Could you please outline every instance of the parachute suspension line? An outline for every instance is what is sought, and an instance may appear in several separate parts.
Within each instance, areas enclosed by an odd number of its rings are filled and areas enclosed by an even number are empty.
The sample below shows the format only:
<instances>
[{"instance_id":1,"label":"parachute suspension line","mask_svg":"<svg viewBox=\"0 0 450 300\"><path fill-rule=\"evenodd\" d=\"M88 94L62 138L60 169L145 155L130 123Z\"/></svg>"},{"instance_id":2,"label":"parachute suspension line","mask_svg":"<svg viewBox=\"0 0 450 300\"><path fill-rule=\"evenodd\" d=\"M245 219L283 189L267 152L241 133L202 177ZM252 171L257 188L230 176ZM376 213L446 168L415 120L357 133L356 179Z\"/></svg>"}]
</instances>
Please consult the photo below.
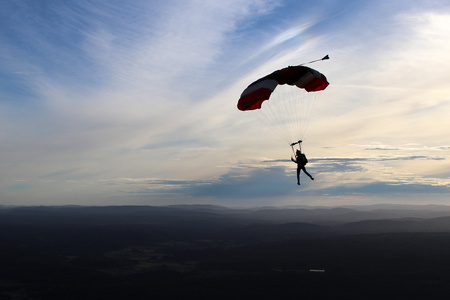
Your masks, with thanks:
<instances>
[{"instance_id":1,"label":"parachute suspension line","mask_svg":"<svg viewBox=\"0 0 450 300\"><path fill-rule=\"evenodd\" d=\"M305 140L310 123L311 118L316 108L321 97L322 92L316 92L304 93L291 86L285 85L280 85L274 91L270 99L264 102L261 109L252 112L256 118L289 145L294 141Z\"/></svg>"},{"instance_id":2,"label":"parachute suspension line","mask_svg":"<svg viewBox=\"0 0 450 300\"><path fill-rule=\"evenodd\" d=\"M309 100L306 93L302 91L300 92L295 89L289 89L290 96L289 97L290 101L291 113L294 118L292 124L293 128L292 129L291 142L295 140L303 139L303 134L305 123L307 120L307 115L304 108Z\"/></svg>"},{"instance_id":3,"label":"parachute suspension line","mask_svg":"<svg viewBox=\"0 0 450 300\"><path fill-rule=\"evenodd\" d=\"M278 86L272 94L270 99L264 102L261 109L255 111L255 116L264 124L268 127L288 144L292 142L291 126L293 125L291 120L292 118L292 114L297 111L288 102L293 100L288 98L286 92L287 91L291 92L292 86L291 89L282 86Z\"/></svg>"},{"instance_id":4,"label":"parachute suspension line","mask_svg":"<svg viewBox=\"0 0 450 300\"><path fill-rule=\"evenodd\" d=\"M276 96L277 94L278 99L275 99L273 107L277 110L277 118L282 121L281 126L283 129L284 136L288 144L292 142L292 122L295 121L295 114L299 111L295 107L295 96L292 88L284 85L281 85L276 88L280 90L278 91L275 90Z\"/></svg>"},{"instance_id":5,"label":"parachute suspension line","mask_svg":"<svg viewBox=\"0 0 450 300\"><path fill-rule=\"evenodd\" d=\"M263 104L264 108L257 111L252 112L252 113L258 120L268 128L275 134L287 141L288 145L290 142L288 138L287 139L288 134L281 121L281 118L277 117L276 116L276 112L275 114L274 109L265 103Z\"/></svg>"},{"instance_id":6,"label":"parachute suspension line","mask_svg":"<svg viewBox=\"0 0 450 300\"><path fill-rule=\"evenodd\" d=\"M300 136L301 139L305 139L307 134L309 125L310 125L310 121L311 117L315 111L316 108L321 97L322 92L318 91L320 92L314 92L314 96L307 99L306 98L303 104L302 110L304 113L303 118L304 116L304 120L301 133Z\"/></svg>"},{"instance_id":7,"label":"parachute suspension line","mask_svg":"<svg viewBox=\"0 0 450 300\"><path fill-rule=\"evenodd\" d=\"M280 131L287 143L290 144L292 140L297 133L294 131L298 129L299 119L299 105L298 101L302 99L298 99L302 94L297 91L291 87L284 85L279 85L275 90L273 94L272 93L273 98L270 104L270 108L271 113L275 120L277 120ZM269 100L267 102L268 106L269 106ZM295 138L299 138L296 135Z\"/></svg>"},{"instance_id":8,"label":"parachute suspension line","mask_svg":"<svg viewBox=\"0 0 450 300\"><path fill-rule=\"evenodd\" d=\"M263 104L264 108L262 108L266 110L266 115L267 119L271 120L277 130L278 134L285 139L289 140L289 133L285 124L286 119L283 117L287 114L283 111L282 104L278 102L283 99L277 99L277 90L279 87L275 89L275 96L273 93L273 99L269 99L267 102Z\"/></svg>"},{"instance_id":9,"label":"parachute suspension line","mask_svg":"<svg viewBox=\"0 0 450 300\"><path fill-rule=\"evenodd\" d=\"M305 130L306 123L308 120L309 113L308 112L308 108L310 104L310 99L305 97L304 95L303 99L299 99L299 109L297 110L300 115L299 117L298 126L298 134L299 136L295 138L303 139Z\"/></svg>"},{"instance_id":10,"label":"parachute suspension line","mask_svg":"<svg viewBox=\"0 0 450 300\"><path fill-rule=\"evenodd\" d=\"M294 88L288 88L285 90L289 91L289 95L287 96L289 108L287 110L287 114L284 118L290 118L292 119L290 127L291 131L289 136L290 142L304 139L306 134L310 119L311 114L315 106L317 96L312 93L307 93L299 92Z\"/></svg>"},{"instance_id":11,"label":"parachute suspension line","mask_svg":"<svg viewBox=\"0 0 450 300\"><path fill-rule=\"evenodd\" d=\"M310 121L310 117L315 109L318 100L321 93L319 92L304 93L288 85L279 85L274 91L270 99L264 102L261 109L255 112L255 116L275 133L283 139L290 145L293 141L304 140Z\"/></svg>"},{"instance_id":12,"label":"parachute suspension line","mask_svg":"<svg viewBox=\"0 0 450 300\"><path fill-rule=\"evenodd\" d=\"M313 115L316 110L316 106L317 107L322 95L322 91L318 91L320 92L314 92L316 93L309 109L309 113L308 120L310 116ZM309 119L306 123L304 135L305 136L308 131L309 123L310 125Z\"/></svg>"}]
</instances>

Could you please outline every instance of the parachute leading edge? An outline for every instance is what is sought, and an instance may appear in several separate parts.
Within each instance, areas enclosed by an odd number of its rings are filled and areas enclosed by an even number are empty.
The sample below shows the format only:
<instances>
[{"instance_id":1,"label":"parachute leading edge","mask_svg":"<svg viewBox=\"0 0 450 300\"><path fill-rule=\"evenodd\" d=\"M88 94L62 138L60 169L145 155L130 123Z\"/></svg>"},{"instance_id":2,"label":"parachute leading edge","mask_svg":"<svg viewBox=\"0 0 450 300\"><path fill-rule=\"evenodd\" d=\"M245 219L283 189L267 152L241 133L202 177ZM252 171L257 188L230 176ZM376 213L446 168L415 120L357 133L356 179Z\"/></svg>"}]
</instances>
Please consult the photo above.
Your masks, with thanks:
<instances>
[{"instance_id":1,"label":"parachute leading edge","mask_svg":"<svg viewBox=\"0 0 450 300\"><path fill-rule=\"evenodd\" d=\"M312 92L324 90L329 84L325 76L316 70L303 66L289 66L289 67L278 70L264 77L257 80L251 84L243 91L237 105L238 109L242 111L260 109L264 101L269 99L272 93L278 85L288 84L305 90L308 92Z\"/></svg>"}]
</instances>

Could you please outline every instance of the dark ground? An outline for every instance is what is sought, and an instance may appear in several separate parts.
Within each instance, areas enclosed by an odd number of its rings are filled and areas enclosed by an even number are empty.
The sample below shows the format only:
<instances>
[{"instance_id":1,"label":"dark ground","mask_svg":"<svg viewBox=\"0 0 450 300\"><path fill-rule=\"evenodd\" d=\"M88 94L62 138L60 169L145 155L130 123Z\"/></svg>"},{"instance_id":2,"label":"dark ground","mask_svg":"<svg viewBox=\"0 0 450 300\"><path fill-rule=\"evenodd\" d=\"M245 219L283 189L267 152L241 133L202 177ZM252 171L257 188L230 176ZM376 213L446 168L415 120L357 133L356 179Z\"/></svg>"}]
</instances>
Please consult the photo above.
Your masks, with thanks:
<instances>
[{"instance_id":1,"label":"dark ground","mask_svg":"<svg viewBox=\"0 0 450 300\"><path fill-rule=\"evenodd\" d=\"M36 207L32 208L5 208L0 210L0 299L445 299L450 292L450 222L448 217L411 217L410 211L407 218L383 219L380 214L377 220L362 220L344 223L343 216L356 211L333 211L334 217L330 216L331 210L316 211L317 218L308 219L308 223L291 221L294 215L306 220L305 213L311 215L312 211L287 210L284 222L279 211L264 210L265 218L261 217L261 211L246 212L204 207L171 208L131 207L101 208L64 207Z\"/></svg>"}]
</instances>

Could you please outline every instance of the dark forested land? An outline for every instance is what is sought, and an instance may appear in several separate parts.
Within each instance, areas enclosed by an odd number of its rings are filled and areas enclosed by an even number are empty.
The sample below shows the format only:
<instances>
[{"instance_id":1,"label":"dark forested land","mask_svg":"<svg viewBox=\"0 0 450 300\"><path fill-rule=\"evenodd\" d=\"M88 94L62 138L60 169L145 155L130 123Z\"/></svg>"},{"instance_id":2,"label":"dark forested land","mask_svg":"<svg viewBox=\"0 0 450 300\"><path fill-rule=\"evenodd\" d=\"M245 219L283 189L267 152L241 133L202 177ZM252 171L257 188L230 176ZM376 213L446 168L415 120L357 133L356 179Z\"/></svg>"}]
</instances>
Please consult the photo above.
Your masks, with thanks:
<instances>
[{"instance_id":1,"label":"dark forested land","mask_svg":"<svg viewBox=\"0 0 450 300\"><path fill-rule=\"evenodd\" d=\"M231 209L213 206L129 207L76 207L0 207L0 299L300 299L445 299L450 291L450 209L444 206L402 207L387 206L324 208L285 208Z\"/></svg>"}]
</instances>

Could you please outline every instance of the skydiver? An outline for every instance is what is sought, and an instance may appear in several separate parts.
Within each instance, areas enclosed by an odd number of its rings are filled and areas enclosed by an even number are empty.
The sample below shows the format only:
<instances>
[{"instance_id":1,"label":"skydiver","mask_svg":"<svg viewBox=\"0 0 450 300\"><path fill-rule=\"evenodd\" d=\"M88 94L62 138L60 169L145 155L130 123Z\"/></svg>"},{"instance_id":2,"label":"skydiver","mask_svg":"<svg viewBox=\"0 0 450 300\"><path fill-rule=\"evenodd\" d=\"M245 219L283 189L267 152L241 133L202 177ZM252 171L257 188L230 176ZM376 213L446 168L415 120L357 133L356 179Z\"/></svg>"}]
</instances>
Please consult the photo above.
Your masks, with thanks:
<instances>
[{"instance_id":1,"label":"skydiver","mask_svg":"<svg viewBox=\"0 0 450 300\"><path fill-rule=\"evenodd\" d=\"M295 160L291 155L291 160L295 163L297 164L297 184L300 185L300 172L302 169L304 173L312 179L310 180L314 180L314 178L306 171L305 166L306 165L308 161L305 155L298 149L296 151L295 157L296 155Z\"/></svg>"}]
</instances>

